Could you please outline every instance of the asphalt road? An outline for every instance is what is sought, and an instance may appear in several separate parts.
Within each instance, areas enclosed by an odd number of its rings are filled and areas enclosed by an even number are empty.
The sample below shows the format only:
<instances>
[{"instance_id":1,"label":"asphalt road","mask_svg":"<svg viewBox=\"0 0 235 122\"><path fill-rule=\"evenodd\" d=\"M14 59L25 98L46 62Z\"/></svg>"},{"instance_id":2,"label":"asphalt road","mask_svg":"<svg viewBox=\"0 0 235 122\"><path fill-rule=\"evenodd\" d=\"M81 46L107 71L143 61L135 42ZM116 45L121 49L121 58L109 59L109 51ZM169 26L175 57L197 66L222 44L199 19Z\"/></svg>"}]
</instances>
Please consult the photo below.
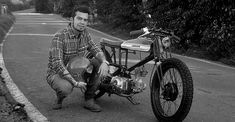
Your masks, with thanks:
<instances>
[{"instance_id":1,"label":"asphalt road","mask_svg":"<svg viewBox=\"0 0 235 122\"><path fill-rule=\"evenodd\" d=\"M99 113L93 113L83 108L83 96L79 89L74 89L73 93L64 101L64 108L61 110L52 110L52 105L54 102L56 97L54 92L47 83L45 79L50 42L54 33L59 29L65 27L67 23L60 16L56 15L20 14L15 14L16 20L14 27L4 42L3 55L5 64L11 77L15 83L33 105L46 117L53 122L73 122L77 121L86 122L128 122L152 122L157 121L152 111L150 100L149 87L142 93L135 96L142 103L139 105L133 105L124 98L113 95L109 97L106 95L99 99L98 102L102 107L103 111ZM185 121L186 122L233 122L235 118L235 73L235 68L231 68L226 66L217 65L213 63L191 59L183 56L176 56L185 62L189 67L193 77L194 83L194 97L192 107ZM101 37L115 39L91 29L89 29L92 37L98 44ZM144 79L148 84L150 74ZM152 64L148 64L145 68L151 69ZM129 61L129 65L133 65L133 63Z\"/></svg>"}]
</instances>

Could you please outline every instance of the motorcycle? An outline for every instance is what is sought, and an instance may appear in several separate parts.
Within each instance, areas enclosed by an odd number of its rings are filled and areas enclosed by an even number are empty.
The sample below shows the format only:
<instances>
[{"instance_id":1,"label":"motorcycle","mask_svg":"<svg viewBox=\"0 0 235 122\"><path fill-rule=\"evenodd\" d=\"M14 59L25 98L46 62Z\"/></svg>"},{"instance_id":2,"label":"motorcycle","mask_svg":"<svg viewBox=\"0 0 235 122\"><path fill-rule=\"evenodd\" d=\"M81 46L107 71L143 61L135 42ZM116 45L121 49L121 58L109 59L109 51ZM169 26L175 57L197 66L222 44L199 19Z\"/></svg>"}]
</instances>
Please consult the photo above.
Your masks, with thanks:
<instances>
[{"instance_id":1,"label":"motorcycle","mask_svg":"<svg viewBox=\"0 0 235 122\"><path fill-rule=\"evenodd\" d=\"M96 93L95 99L102 97L106 93L110 95L115 94L122 97L127 98L132 104L136 105L140 104L134 98L133 96L142 92L146 89L146 84L141 78L147 76L148 72L144 66L150 61L155 62L151 64L153 68L151 72L149 84L150 88L151 100L151 104L153 112L156 117L159 121L170 122L183 121L186 117L190 110L192 104L193 96L193 82L191 74L189 69L185 63L178 59L173 57L171 51L171 45L175 42L181 40L174 33L161 29L146 27L139 30L133 31L129 34L141 34L138 38L129 40L121 41L114 41L106 38L102 38L100 42L101 48L105 55L106 59L109 63L109 73L110 75L102 79L99 89ZM150 54L132 66L128 67L128 54L131 54L144 53L142 52ZM91 58L93 56L87 56L87 58ZM122 57L124 53L124 60Z\"/></svg>"},{"instance_id":2,"label":"motorcycle","mask_svg":"<svg viewBox=\"0 0 235 122\"><path fill-rule=\"evenodd\" d=\"M151 61L154 61L154 64L151 75L150 80L151 102L153 111L157 119L161 121L182 121L187 115L191 107L193 96L193 82L191 74L186 64L177 58L173 58L171 51L171 44L176 41L180 41L180 38L174 35L174 33L160 29L146 27L140 30L133 31L129 34L142 34L138 38L130 40L122 41L118 42L103 38L100 43L102 49L107 59L110 63L111 69L114 71L110 71L111 77L107 79L102 83L109 86L113 86L105 89L101 87L100 91L95 98L101 97L105 93L112 94L116 94L120 96L125 97L134 104L139 104L132 98L135 94L143 92L145 87L140 77L144 77L148 74L144 66L144 65ZM129 53L135 53L138 52L142 52L149 53L149 55L137 63L130 67L127 66ZM126 54L124 58L124 63L122 63L122 53ZM175 108L175 112L169 112L170 110ZM179 100L181 102L178 104L175 102ZM118 53L118 56L115 54ZM108 48L110 48L108 52ZM166 108L164 107L169 106Z\"/></svg>"}]
</instances>

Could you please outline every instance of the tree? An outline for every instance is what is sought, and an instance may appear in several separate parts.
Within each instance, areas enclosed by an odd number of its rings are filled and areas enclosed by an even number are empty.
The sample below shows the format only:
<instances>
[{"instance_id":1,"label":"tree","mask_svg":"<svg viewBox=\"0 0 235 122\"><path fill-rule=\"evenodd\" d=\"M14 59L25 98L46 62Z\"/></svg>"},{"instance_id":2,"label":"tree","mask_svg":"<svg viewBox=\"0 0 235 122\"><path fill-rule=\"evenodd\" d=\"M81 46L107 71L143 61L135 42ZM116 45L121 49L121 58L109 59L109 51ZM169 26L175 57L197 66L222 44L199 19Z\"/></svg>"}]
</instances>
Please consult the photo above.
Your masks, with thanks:
<instances>
[{"instance_id":1,"label":"tree","mask_svg":"<svg viewBox=\"0 0 235 122\"><path fill-rule=\"evenodd\" d=\"M180 44L185 50L189 49L193 47L204 49L208 51L208 52L215 60L226 57L230 57L235 53L235 49L234 30L235 32L234 24L235 12L233 8L235 8L235 1L231 0L174 0L170 1L164 1L158 2L151 12L154 14L154 20L158 23L157 26L162 28L166 28L174 30L177 34L181 36L182 40Z\"/></svg>"},{"instance_id":2,"label":"tree","mask_svg":"<svg viewBox=\"0 0 235 122\"><path fill-rule=\"evenodd\" d=\"M127 0L129 1L123 0L97 0L97 6L96 8L98 9L97 14L98 12L98 16L104 23L108 23L111 24L115 27L131 30L135 29L139 29L142 25L143 21L143 17L140 12L139 10L141 6L141 0Z\"/></svg>"},{"instance_id":3,"label":"tree","mask_svg":"<svg viewBox=\"0 0 235 122\"><path fill-rule=\"evenodd\" d=\"M53 5L51 1L49 0L35 0L35 8L36 12L47 13L49 13L53 12Z\"/></svg>"}]
</instances>

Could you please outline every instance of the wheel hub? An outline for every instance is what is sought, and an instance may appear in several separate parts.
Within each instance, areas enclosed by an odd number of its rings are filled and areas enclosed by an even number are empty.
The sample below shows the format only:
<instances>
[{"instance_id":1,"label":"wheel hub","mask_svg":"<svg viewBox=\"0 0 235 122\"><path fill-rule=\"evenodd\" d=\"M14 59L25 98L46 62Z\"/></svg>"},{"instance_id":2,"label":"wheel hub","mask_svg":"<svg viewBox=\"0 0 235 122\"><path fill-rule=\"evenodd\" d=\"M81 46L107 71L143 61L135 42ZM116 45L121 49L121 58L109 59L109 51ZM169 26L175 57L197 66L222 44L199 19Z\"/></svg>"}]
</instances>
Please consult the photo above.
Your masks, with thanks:
<instances>
[{"instance_id":1,"label":"wheel hub","mask_svg":"<svg viewBox=\"0 0 235 122\"><path fill-rule=\"evenodd\" d=\"M172 101L176 100L176 99L178 95L178 89L176 83L166 83L168 84L164 85L164 90L162 94L163 95L163 99L165 99L167 101Z\"/></svg>"}]
</instances>

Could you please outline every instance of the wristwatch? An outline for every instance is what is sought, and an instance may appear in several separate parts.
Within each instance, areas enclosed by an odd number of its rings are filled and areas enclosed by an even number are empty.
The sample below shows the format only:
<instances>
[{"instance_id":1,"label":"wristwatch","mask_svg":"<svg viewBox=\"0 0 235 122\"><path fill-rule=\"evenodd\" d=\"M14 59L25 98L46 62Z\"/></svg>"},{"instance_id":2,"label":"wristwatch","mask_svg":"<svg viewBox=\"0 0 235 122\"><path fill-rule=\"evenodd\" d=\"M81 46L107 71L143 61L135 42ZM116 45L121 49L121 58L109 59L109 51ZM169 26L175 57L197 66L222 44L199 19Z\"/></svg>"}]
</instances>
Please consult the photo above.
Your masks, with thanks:
<instances>
[{"instance_id":1,"label":"wristwatch","mask_svg":"<svg viewBox=\"0 0 235 122\"><path fill-rule=\"evenodd\" d=\"M75 82L74 86L77 86L79 83L80 82Z\"/></svg>"},{"instance_id":2,"label":"wristwatch","mask_svg":"<svg viewBox=\"0 0 235 122\"><path fill-rule=\"evenodd\" d=\"M106 60L102 62L107 63L105 64L109 65L109 62Z\"/></svg>"},{"instance_id":3,"label":"wristwatch","mask_svg":"<svg viewBox=\"0 0 235 122\"><path fill-rule=\"evenodd\" d=\"M66 69L62 74L62 76L65 76L70 74Z\"/></svg>"}]
</instances>

